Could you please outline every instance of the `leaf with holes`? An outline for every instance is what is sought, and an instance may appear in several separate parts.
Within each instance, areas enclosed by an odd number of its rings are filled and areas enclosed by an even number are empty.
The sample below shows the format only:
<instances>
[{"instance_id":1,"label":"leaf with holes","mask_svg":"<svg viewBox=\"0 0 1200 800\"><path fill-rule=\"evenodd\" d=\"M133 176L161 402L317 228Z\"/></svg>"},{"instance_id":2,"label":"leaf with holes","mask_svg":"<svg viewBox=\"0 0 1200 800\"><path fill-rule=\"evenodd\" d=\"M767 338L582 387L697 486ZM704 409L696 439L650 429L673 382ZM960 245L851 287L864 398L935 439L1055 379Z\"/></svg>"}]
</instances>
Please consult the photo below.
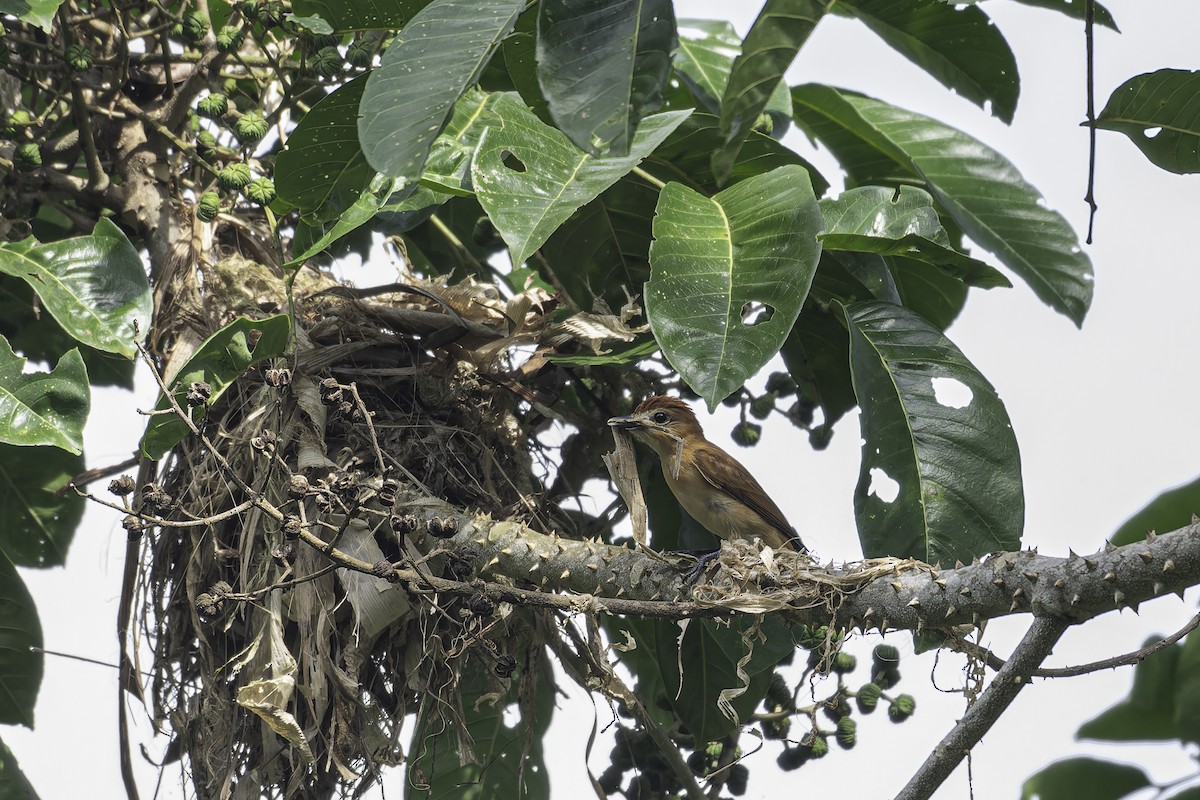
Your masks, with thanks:
<instances>
[{"instance_id":1,"label":"leaf with holes","mask_svg":"<svg viewBox=\"0 0 1200 800\"><path fill-rule=\"evenodd\" d=\"M20 724L33 729L35 703L42 679L44 658L39 651L43 645L42 633L35 603L19 573L7 556L0 552L0 654L0 724Z\"/></svg>"},{"instance_id":2,"label":"leaf with holes","mask_svg":"<svg viewBox=\"0 0 1200 800\"><path fill-rule=\"evenodd\" d=\"M471 166L472 183L479 201L509 247L514 266L522 264L573 213L623 177L656 148L691 113L687 111L666 112L643 119L627 156L593 156L580 151L559 131L538 119L514 94L501 95L492 106L493 122L481 139Z\"/></svg>"},{"instance_id":3,"label":"leaf with holes","mask_svg":"<svg viewBox=\"0 0 1200 800\"><path fill-rule=\"evenodd\" d=\"M43 306L73 338L96 349L132 358L138 354L134 342L148 330L152 311L152 301L147 276L138 252L119 228L107 218L101 218L90 235L41 244L30 238L14 243L0 245L0 272L24 280L37 294Z\"/></svg>"},{"instance_id":4,"label":"leaf with holes","mask_svg":"<svg viewBox=\"0 0 1200 800\"><path fill-rule=\"evenodd\" d=\"M288 346L290 335L290 318L285 313L259 320L239 317L216 332L205 341L180 369L174 380L177 389L174 393L176 404L197 423L204 417L207 407L216 402L229 386L257 362L281 355ZM157 460L189 433L189 426L174 413L158 413L151 417L141 442L141 451L146 457ZM186 396L192 383L207 383L210 390L207 404L194 407L188 407ZM155 409L161 411L171 408L170 400L161 393Z\"/></svg>"},{"instance_id":5,"label":"leaf with holes","mask_svg":"<svg viewBox=\"0 0 1200 800\"><path fill-rule=\"evenodd\" d=\"M1041 197L1006 158L966 134L927 117L867 97L816 84L804 84L791 90L797 122L822 141L850 173L851 182L891 184L919 179L948 216L973 239L1029 284L1041 300L1080 326L1093 296L1093 274L1090 259L1080 249L1078 238L1062 215L1045 207Z\"/></svg>"},{"instance_id":6,"label":"leaf with holes","mask_svg":"<svg viewBox=\"0 0 1200 800\"><path fill-rule=\"evenodd\" d=\"M850 333L850 366L861 415L863 454L854 505L864 556L914 557L929 563L952 563L994 551L1017 550L1025 513L1018 448L1006 410L992 386L949 340L925 319L903 307L877 302L848 305L844 310Z\"/></svg>"},{"instance_id":7,"label":"leaf with holes","mask_svg":"<svg viewBox=\"0 0 1200 800\"><path fill-rule=\"evenodd\" d=\"M90 387L85 365L77 348L67 351L51 372L24 372L26 359L16 355L4 338L0 336L0 443L25 447L49 445L76 455L82 453L82 432L90 407Z\"/></svg>"},{"instance_id":8,"label":"leaf with holes","mask_svg":"<svg viewBox=\"0 0 1200 800\"><path fill-rule=\"evenodd\" d=\"M734 61L720 102L720 120L725 143L712 157L713 170L719 182L723 184L728 177L744 140L758 122L759 115L765 111L773 92L782 81L784 74L825 13L825 4L816 0L767 0L743 42L740 53Z\"/></svg>"},{"instance_id":9,"label":"leaf with holes","mask_svg":"<svg viewBox=\"0 0 1200 800\"><path fill-rule=\"evenodd\" d=\"M858 19L885 42L947 87L979 106L986 107L989 103L993 114L1006 123L1011 123L1019 95L1019 81L1016 60L1004 36L979 7L950 5L922 0L844 0L834 6L835 13Z\"/></svg>"},{"instance_id":10,"label":"leaf with holes","mask_svg":"<svg viewBox=\"0 0 1200 800\"><path fill-rule=\"evenodd\" d=\"M928 193L917 187L901 186L898 190L879 186L863 186L844 192L835 199L820 201L826 228L820 239L825 250L873 253L886 256L905 256L935 265L967 285L984 288L1011 287L1011 283L999 272L985 263L959 252L952 247Z\"/></svg>"},{"instance_id":11,"label":"leaf with holes","mask_svg":"<svg viewBox=\"0 0 1200 800\"><path fill-rule=\"evenodd\" d=\"M84 458L54 447L27 447L0 446L0 518L7 522L0 530L0 548L17 565L27 567L62 566L76 529L82 517L85 500L71 490L58 497L55 492L85 470Z\"/></svg>"},{"instance_id":12,"label":"leaf with holes","mask_svg":"<svg viewBox=\"0 0 1200 800\"><path fill-rule=\"evenodd\" d=\"M821 252L817 237L823 221L806 170L798 166L785 166L738 183L709 198L678 183L668 184L661 192L653 224L654 241L650 249L651 277L645 288L646 311L656 338L671 364L712 409L773 357L788 336L811 286Z\"/></svg>"},{"instance_id":13,"label":"leaf with holes","mask_svg":"<svg viewBox=\"0 0 1200 800\"><path fill-rule=\"evenodd\" d=\"M1115 90L1096 120L1097 127L1123 133L1157 166L1170 172L1183 174L1200 172L1200 71L1164 69L1131 78Z\"/></svg>"},{"instance_id":14,"label":"leaf with holes","mask_svg":"<svg viewBox=\"0 0 1200 800\"><path fill-rule=\"evenodd\" d=\"M524 5L523 0L435 0L414 16L384 53L380 66L369 74L359 108L358 133L367 161L378 172L404 181L406 186L417 180L423 170L433 143L450 119L456 102L465 90L475 83L503 38L511 29Z\"/></svg>"},{"instance_id":15,"label":"leaf with holes","mask_svg":"<svg viewBox=\"0 0 1200 800\"><path fill-rule=\"evenodd\" d=\"M627 155L638 121L663 105L662 93L671 72L671 53L676 45L675 18L671 0L612 0L601 4L592 0L541 0L538 6L537 77L554 122L580 150L596 154L606 145L613 156Z\"/></svg>"}]
</instances>

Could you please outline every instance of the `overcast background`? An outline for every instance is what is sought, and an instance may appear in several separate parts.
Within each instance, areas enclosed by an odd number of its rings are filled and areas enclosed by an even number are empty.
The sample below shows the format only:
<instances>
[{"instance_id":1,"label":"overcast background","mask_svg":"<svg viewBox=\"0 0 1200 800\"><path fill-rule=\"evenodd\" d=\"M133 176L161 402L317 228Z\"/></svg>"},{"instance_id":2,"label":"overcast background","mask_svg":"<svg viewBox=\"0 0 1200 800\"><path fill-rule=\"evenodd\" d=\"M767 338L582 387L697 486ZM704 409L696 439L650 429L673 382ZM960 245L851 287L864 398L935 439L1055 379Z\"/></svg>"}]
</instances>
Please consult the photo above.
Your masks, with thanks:
<instances>
[{"instance_id":1,"label":"overcast background","mask_svg":"<svg viewBox=\"0 0 1200 800\"><path fill-rule=\"evenodd\" d=\"M1118 524L1162 490L1200 475L1200 419L1197 415L1200 273L1195 241L1200 223L1200 177L1167 175L1153 166L1120 134L1099 132L1096 242L1087 248L1096 271L1095 301L1082 330L1043 306L1021 282L1012 290L973 291L963 314L948 335L1001 392L1021 446L1027 503L1025 543L1051 555L1095 551ZM1084 128L1084 46L1082 23L1055 13L1000 0L983 4L1013 46L1022 78L1021 99L1011 128L946 90L853 21L831 16L821 24L788 75L789 82L820 81L862 91L966 130L1008 157L1081 234L1086 231L1087 134ZM749 798L826 794L877 799L894 795L963 711L961 656L912 656L911 638L901 632L886 638L903 652L901 690L918 696L916 717L896 728L880 713L859 723L859 746L786 774L774 768L775 744L750 757ZM1179 748L1168 745L1121 747L1072 741L1077 725L1127 694L1132 668L1033 684L973 753L974 798L1017 798L1022 779L1056 758L1084 753L1141 764L1162 782L1188 774L1192 765ZM11 726L0 733L43 798L121 796L116 733L116 670L48 656L33 732ZM840 423L828 451L812 453L802 432L783 426L769 426L760 447L736 451L774 496L807 542L824 560L860 558L851 509L861 441L853 414ZM116 514L92 509L84 519L64 570L21 570L39 606L47 648L116 662L115 622L125 538ZM1097 110L1127 77L1164 67L1199 69L1200 4L1192 0L1113 0L1107 4L1124 33L1097 28ZM1140 615L1112 613L1068 632L1051 659L1055 665L1080 663L1136 649L1150 633L1170 634L1194 614L1196 594L1190 591L1185 602L1173 597L1143 604ZM153 406L152 386L143 379L136 393L99 392L85 437L90 467L126 459L145 421L133 409ZM585 700L563 711L546 747L555 797L591 796L581 765L593 707ZM729 18L744 35L761 4L676 0L678 17ZM989 623L984 642L1005 656L1019 638L1028 619L1016 617ZM793 134L787 141L834 180L834 163ZM969 797L964 767L936 795L940 800ZM723 408L706 427L722 443L736 417ZM153 796L156 771L136 756L143 798ZM165 775L163 797L180 797L178 764ZM398 771L386 782L389 797L402 795ZM609 747L599 746L592 765L603 768ZM133 709L139 731L148 731L139 707ZM876 639L856 645L865 654Z\"/></svg>"}]
</instances>

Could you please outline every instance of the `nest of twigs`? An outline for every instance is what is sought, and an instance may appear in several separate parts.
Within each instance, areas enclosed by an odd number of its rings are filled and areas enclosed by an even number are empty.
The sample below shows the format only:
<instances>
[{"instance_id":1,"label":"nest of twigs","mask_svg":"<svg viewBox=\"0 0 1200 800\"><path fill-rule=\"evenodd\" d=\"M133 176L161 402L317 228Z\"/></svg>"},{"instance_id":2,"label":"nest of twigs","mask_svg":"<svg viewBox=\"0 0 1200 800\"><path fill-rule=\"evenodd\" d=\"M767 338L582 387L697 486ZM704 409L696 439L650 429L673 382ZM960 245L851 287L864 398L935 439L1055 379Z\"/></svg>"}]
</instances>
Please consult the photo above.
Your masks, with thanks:
<instances>
[{"instance_id":1,"label":"nest of twigs","mask_svg":"<svg viewBox=\"0 0 1200 800\"><path fill-rule=\"evenodd\" d=\"M471 282L450 286L414 282L373 294L324 285L296 299L296 353L258 364L208 409L200 437L191 436L175 448L158 481L157 511L164 517L207 524L160 528L148 536L140 615L153 653L149 691L155 717L175 736L174 751L187 756L195 791L200 798L323 797L354 794L378 778L380 768L407 761L407 780L418 789L446 770L440 759L471 760L474 753L464 718L519 701L525 721L532 722L535 684L548 679L539 618L518 609L499 614L487 597L417 597L384 578L332 567L325 555L296 537L295 524L367 563L407 561L429 575L468 580L476 568L461 557L437 553L438 535L453 528L453 520L425 520L394 500L398 486L479 513L549 529L554 511L531 500L545 477L531 455L532 431L548 422L508 380L507 349L545 331L548 297L531 292L502 303L493 288ZM415 735L401 739L401 725L415 717ZM284 513L282 522L263 510L265 504Z\"/></svg>"}]
</instances>

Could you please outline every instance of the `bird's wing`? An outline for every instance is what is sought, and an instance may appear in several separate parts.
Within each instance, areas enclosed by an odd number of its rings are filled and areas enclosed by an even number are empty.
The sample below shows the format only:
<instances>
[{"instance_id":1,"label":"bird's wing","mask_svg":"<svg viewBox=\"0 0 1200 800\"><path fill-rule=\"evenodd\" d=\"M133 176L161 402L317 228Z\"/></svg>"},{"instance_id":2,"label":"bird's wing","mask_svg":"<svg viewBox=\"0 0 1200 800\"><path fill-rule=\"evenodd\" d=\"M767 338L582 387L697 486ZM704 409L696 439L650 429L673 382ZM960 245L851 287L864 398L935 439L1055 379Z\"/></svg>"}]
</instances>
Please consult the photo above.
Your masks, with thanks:
<instances>
[{"instance_id":1,"label":"bird's wing","mask_svg":"<svg viewBox=\"0 0 1200 800\"><path fill-rule=\"evenodd\" d=\"M795 550L806 552L806 548L777 505L767 494L749 471L732 457L717 448L700 447L693 454L693 462L703 478L715 487L725 492L757 513L772 527L779 531Z\"/></svg>"}]
</instances>

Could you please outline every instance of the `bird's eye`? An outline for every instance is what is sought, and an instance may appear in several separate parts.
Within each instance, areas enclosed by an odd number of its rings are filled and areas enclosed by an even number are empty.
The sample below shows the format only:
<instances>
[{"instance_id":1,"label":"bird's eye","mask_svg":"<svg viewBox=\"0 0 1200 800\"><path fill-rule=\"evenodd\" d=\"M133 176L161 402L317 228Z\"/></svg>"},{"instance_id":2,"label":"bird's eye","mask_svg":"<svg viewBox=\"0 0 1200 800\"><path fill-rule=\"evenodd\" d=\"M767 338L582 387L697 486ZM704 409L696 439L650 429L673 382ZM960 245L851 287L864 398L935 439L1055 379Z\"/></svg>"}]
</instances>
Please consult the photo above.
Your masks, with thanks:
<instances>
[{"instance_id":1,"label":"bird's eye","mask_svg":"<svg viewBox=\"0 0 1200 800\"><path fill-rule=\"evenodd\" d=\"M660 411L655 413L652 417L653 422L660 424L666 424L670 420L670 416L664 411Z\"/></svg>"}]
</instances>

